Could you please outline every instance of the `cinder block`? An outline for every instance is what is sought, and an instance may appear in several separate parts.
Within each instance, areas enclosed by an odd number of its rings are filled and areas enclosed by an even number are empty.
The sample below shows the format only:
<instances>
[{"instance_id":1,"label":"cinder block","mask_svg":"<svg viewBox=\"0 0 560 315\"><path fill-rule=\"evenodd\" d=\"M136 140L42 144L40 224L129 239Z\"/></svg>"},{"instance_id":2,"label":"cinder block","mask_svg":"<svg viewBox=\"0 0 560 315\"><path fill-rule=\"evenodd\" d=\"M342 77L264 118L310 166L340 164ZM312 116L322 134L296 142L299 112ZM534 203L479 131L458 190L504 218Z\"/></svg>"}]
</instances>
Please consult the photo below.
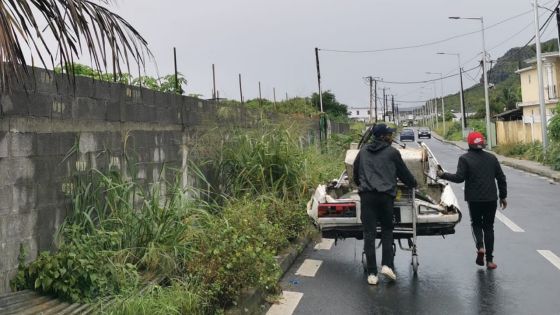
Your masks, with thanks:
<instances>
[{"instance_id":1,"label":"cinder block","mask_svg":"<svg viewBox=\"0 0 560 315\"><path fill-rule=\"evenodd\" d=\"M36 138L34 133L10 133L10 146L9 148L10 156L15 157L27 157L32 156L36 153L35 148L36 142Z\"/></svg>"},{"instance_id":2,"label":"cinder block","mask_svg":"<svg viewBox=\"0 0 560 315\"><path fill-rule=\"evenodd\" d=\"M80 97L73 103L72 110L72 118L79 120L105 120L106 114L106 110L107 106L105 101L93 99L93 98Z\"/></svg>"},{"instance_id":3,"label":"cinder block","mask_svg":"<svg viewBox=\"0 0 560 315\"><path fill-rule=\"evenodd\" d=\"M18 213L22 214L26 214L32 212L37 205L37 191L35 186L33 182L24 181L21 184L17 183L12 186L13 202L13 210Z\"/></svg>"},{"instance_id":4,"label":"cinder block","mask_svg":"<svg viewBox=\"0 0 560 315\"><path fill-rule=\"evenodd\" d=\"M104 81L103 81L98 80L94 81L94 98L98 100L104 100L106 101L111 100L111 87L112 83Z\"/></svg>"},{"instance_id":5,"label":"cinder block","mask_svg":"<svg viewBox=\"0 0 560 315\"><path fill-rule=\"evenodd\" d=\"M28 100L28 108L30 116L39 117L50 117L51 115L52 100L52 96L47 94L40 94L34 93L29 95Z\"/></svg>"},{"instance_id":6,"label":"cinder block","mask_svg":"<svg viewBox=\"0 0 560 315\"><path fill-rule=\"evenodd\" d=\"M86 132L84 132L80 134L79 139L79 149L80 153L84 153L95 152L99 150L100 149L99 144L94 133Z\"/></svg>"},{"instance_id":7,"label":"cinder block","mask_svg":"<svg viewBox=\"0 0 560 315\"><path fill-rule=\"evenodd\" d=\"M12 93L8 95L9 94L4 94L0 96L0 103L1 113L8 116L21 115L27 115L29 111L28 104L29 106L29 98L24 92L16 91L12 91Z\"/></svg>"},{"instance_id":8,"label":"cinder block","mask_svg":"<svg viewBox=\"0 0 560 315\"><path fill-rule=\"evenodd\" d=\"M37 153L38 156L47 156L58 155L58 141L52 133L36 133Z\"/></svg>"},{"instance_id":9,"label":"cinder block","mask_svg":"<svg viewBox=\"0 0 560 315\"><path fill-rule=\"evenodd\" d=\"M109 100L107 103L106 108L106 115L105 120L111 122L115 122L122 121L121 112L121 102L117 100L117 101L113 100Z\"/></svg>"},{"instance_id":10,"label":"cinder block","mask_svg":"<svg viewBox=\"0 0 560 315\"><path fill-rule=\"evenodd\" d=\"M13 199L12 186L7 185L3 185L1 186L0 187L0 216L10 213L12 210L12 201Z\"/></svg>"},{"instance_id":11,"label":"cinder block","mask_svg":"<svg viewBox=\"0 0 560 315\"><path fill-rule=\"evenodd\" d=\"M94 96L95 90L94 85L94 81L92 78L80 76L75 76L75 88L74 86L75 91L75 95L76 97L80 97L93 98Z\"/></svg>"},{"instance_id":12,"label":"cinder block","mask_svg":"<svg viewBox=\"0 0 560 315\"><path fill-rule=\"evenodd\" d=\"M4 131L0 131L0 158L4 158L9 156L8 148L9 140L9 133Z\"/></svg>"},{"instance_id":13,"label":"cinder block","mask_svg":"<svg viewBox=\"0 0 560 315\"><path fill-rule=\"evenodd\" d=\"M157 92L154 92L154 105L158 107L167 107L171 106L173 94L160 92L155 91Z\"/></svg>"},{"instance_id":14,"label":"cinder block","mask_svg":"<svg viewBox=\"0 0 560 315\"><path fill-rule=\"evenodd\" d=\"M72 118L72 108L73 100L68 97L58 95L51 98L51 117L54 119L61 119L63 120Z\"/></svg>"},{"instance_id":15,"label":"cinder block","mask_svg":"<svg viewBox=\"0 0 560 315\"><path fill-rule=\"evenodd\" d=\"M25 214L19 214L11 215L6 217L7 221L7 233L6 235L8 240L11 239L13 240L29 238L34 235L35 226L37 222L37 213L30 212ZM19 250L19 245L15 248L16 258Z\"/></svg>"},{"instance_id":16,"label":"cinder block","mask_svg":"<svg viewBox=\"0 0 560 315\"><path fill-rule=\"evenodd\" d=\"M38 216L38 222L41 222L41 224L37 226L36 230L37 242L38 249L40 252L50 250L54 247L53 244L53 239L59 224L59 220L62 216L59 209L54 206L42 206L37 209Z\"/></svg>"},{"instance_id":17,"label":"cinder block","mask_svg":"<svg viewBox=\"0 0 560 315\"><path fill-rule=\"evenodd\" d=\"M66 132L62 132L60 133L54 133L53 136L55 138L58 145L58 155L60 155L64 156L68 154L73 150L75 149L78 141L78 136L76 133Z\"/></svg>"}]
</instances>

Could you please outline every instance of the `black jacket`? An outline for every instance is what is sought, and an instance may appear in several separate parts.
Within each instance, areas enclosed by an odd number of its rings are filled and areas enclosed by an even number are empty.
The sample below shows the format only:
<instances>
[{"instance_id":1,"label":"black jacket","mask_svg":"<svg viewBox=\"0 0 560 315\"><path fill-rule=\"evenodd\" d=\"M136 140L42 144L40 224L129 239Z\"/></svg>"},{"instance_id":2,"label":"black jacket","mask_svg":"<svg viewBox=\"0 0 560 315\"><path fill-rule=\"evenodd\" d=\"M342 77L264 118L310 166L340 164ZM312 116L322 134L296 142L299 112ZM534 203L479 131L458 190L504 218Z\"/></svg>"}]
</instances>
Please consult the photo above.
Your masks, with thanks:
<instances>
[{"instance_id":1,"label":"black jacket","mask_svg":"<svg viewBox=\"0 0 560 315\"><path fill-rule=\"evenodd\" d=\"M353 165L354 181L358 186L358 192L379 192L386 193L394 197L396 196L396 192L397 178L410 187L416 187L417 183L413 176L406 166L399 151L387 143L376 139L373 143L366 145L361 149L356 158Z\"/></svg>"},{"instance_id":2,"label":"black jacket","mask_svg":"<svg viewBox=\"0 0 560 315\"><path fill-rule=\"evenodd\" d=\"M494 155L483 150L477 149L469 149L469 151L461 156L458 161L457 171L456 174L444 173L442 178L456 183L465 182L465 187L464 194L466 202L475 201L495 201L498 197L498 193L496 187L497 180L499 191L499 198L503 199L507 198L507 190L506 177L502 170L499 162Z\"/></svg>"}]
</instances>

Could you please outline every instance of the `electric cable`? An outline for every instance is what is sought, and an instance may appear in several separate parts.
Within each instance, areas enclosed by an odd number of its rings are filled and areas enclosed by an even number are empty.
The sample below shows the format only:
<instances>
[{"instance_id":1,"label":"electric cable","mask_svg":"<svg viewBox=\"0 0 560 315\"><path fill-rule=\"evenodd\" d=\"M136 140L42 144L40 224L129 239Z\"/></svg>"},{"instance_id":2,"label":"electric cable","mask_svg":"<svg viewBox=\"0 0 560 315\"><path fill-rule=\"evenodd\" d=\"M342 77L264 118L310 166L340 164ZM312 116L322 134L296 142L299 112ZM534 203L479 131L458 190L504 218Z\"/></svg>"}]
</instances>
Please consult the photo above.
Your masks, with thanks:
<instances>
[{"instance_id":1,"label":"electric cable","mask_svg":"<svg viewBox=\"0 0 560 315\"><path fill-rule=\"evenodd\" d=\"M319 50L321 51L339 53L373 53L391 51L411 49L424 47L436 45L442 43L459 38L482 32L480 30L464 33L456 35L443 39L430 42L413 45L404 46L387 48L376 49L370 50L346 50L336 49L320 48ZM486 27L485 30L487 30L525 15L532 12L533 10L526 11L498 22Z\"/></svg>"}]
</instances>

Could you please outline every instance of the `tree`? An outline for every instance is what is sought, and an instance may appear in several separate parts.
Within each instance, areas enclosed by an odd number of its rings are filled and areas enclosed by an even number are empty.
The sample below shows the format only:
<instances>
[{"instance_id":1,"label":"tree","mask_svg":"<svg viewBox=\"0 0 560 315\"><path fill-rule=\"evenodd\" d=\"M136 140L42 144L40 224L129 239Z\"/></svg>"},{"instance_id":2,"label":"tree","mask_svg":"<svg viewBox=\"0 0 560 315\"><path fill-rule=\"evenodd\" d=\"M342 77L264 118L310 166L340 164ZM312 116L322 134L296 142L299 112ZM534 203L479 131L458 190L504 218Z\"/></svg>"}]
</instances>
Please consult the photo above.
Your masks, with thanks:
<instances>
[{"instance_id":1,"label":"tree","mask_svg":"<svg viewBox=\"0 0 560 315\"><path fill-rule=\"evenodd\" d=\"M104 7L113 1L110 0L0 0L0 79L4 90L13 79L20 80L26 73L29 62L24 52L31 51L45 68L53 68L57 65L73 65L75 60L84 50L88 52L95 68L99 71L111 69L114 74L122 72L122 63L129 67L130 58L139 65L144 63L145 54L151 55L147 47L147 42L129 23L120 16ZM47 43L54 38L57 47L52 47ZM74 73L70 70L66 73Z\"/></svg>"},{"instance_id":2,"label":"tree","mask_svg":"<svg viewBox=\"0 0 560 315\"><path fill-rule=\"evenodd\" d=\"M346 105L339 103L336 99L335 95L331 91L326 91L322 93L323 107L323 111L333 117L346 118L348 117L348 108ZM320 102L318 93L313 93L311 100L313 105L316 109L320 111Z\"/></svg>"},{"instance_id":3,"label":"tree","mask_svg":"<svg viewBox=\"0 0 560 315\"><path fill-rule=\"evenodd\" d=\"M513 87L506 87L501 90L501 94L497 97L498 102L500 102L506 110L516 109L516 105L519 100L520 99L515 90Z\"/></svg>"}]
</instances>

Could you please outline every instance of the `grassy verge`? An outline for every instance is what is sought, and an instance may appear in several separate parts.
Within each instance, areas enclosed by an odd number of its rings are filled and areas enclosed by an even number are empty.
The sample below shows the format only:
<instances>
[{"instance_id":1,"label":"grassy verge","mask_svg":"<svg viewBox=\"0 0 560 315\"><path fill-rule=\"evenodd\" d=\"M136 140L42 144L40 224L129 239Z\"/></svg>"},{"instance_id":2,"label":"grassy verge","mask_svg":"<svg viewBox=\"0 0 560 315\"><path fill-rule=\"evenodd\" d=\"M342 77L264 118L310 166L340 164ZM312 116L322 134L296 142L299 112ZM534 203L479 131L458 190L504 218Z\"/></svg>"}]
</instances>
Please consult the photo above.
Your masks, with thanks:
<instances>
[{"instance_id":1,"label":"grassy verge","mask_svg":"<svg viewBox=\"0 0 560 315\"><path fill-rule=\"evenodd\" d=\"M501 145L494 148L495 152L501 155L535 161L549 166L555 170L560 170L560 142L550 142L546 154L543 153L542 145L539 141L534 143L520 143Z\"/></svg>"},{"instance_id":2,"label":"grassy verge","mask_svg":"<svg viewBox=\"0 0 560 315\"><path fill-rule=\"evenodd\" d=\"M29 288L73 302L98 302L104 313L113 314L199 314L216 313L232 304L242 288L251 287L273 290L280 275L274 256L307 229L310 223L305 211L305 205L311 190L320 182L337 177L342 169L344 147L352 140L350 136L334 136L325 154L313 146L304 146L300 131L287 127L276 127L256 132L228 131L213 135L213 142L204 146L204 159L191 168L197 173L204 189L185 191L179 180L162 180L147 186L125 175L137 173L132 171L108 170L104 172L92 170L75 175L69 194L73 206L59 233L58 252L42 253L37 260L28 265L21 263L18 274L11 285L18 289ZM164 278L164 285L145 288L146 279ZM101 302L109 299L117 301L109 306Z\"/></svg>"}]
</instances>

